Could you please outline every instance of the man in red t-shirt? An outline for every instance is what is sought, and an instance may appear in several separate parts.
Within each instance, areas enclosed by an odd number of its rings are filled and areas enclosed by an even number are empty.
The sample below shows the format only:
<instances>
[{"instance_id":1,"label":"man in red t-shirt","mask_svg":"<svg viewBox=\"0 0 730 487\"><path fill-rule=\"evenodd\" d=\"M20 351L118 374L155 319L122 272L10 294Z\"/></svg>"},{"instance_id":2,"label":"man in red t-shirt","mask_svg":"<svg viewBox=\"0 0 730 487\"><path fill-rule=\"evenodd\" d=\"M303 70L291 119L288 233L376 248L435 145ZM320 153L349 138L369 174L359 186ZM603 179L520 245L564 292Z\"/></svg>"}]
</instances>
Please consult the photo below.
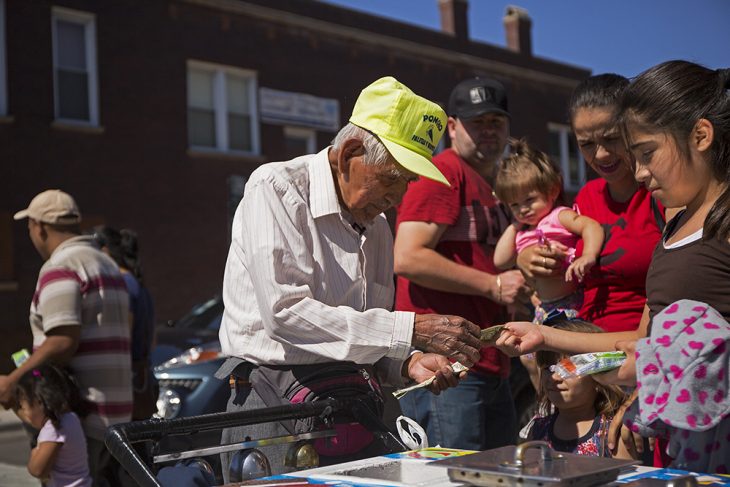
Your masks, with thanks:
<instances>
[{"instance_id":1,"label":"man in red t-shirt","mask_svg":"<svg viewBox=\"0 0 730 487\"><path fill-rule=\"evenodd\" d=\"M494 246L509 222L509 213L496 199L489 183L506 146L509 132L506 89L496 80L475 78L463 81L454 88L449 99L447 126L452 146L434 158L433 162L450 182L450 188L422 178L411 184L397 212L394 269L398 276L396 292L396 310L430 313L458 314L485 328L498 322L504 305L513 305L527 296L522 274L515 270L499 273L493 262ZM509 359L494 347L481 349L481 359L459 385L437 396L415 392L401 399L402 412L420 423L426 430L430 444L439 444L444 447L483 450L516 443L516 422L514 405L508 383Z\"/></svg>"}]
</instances>

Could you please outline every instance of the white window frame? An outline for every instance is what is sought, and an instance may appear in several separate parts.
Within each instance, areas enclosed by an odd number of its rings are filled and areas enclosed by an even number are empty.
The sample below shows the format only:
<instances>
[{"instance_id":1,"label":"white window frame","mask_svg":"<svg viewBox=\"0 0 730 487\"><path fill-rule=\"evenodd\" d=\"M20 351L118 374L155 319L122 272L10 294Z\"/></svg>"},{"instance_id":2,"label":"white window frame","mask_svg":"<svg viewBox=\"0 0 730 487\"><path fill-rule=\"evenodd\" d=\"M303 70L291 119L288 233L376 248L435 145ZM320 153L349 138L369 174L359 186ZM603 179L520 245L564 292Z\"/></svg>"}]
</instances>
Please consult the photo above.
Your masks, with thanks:
<instances>
[{"instance_id":1,"label":"white window frame","mask_svg":"<svg viewBox=\"0 0 730 487\"><path fill-rule=\"evenodd\" d=\"M312 154L316 152L316 130L301 127L285 126L284 129L284 134L285 138L294 138L304 140L306 144L306 154Z\"/></svg>"},{"instance_id":2,"label":"white window frame","mask_svg":"<svg viewBox=\"0 0 730 487\"><path fill-rule=\"evenodd\" d=\"M188 136L188 143L191 150L202 152L248 155L260 155L260 145L259 128L257 71L194 60L187 60L187 69L195 69L213 72L213 104L216 146L214 147L192 145ZM226 74L230 74L248 79L248 95L250 103L251 131L251 151L246 151L230 149L228 137Z\"/></svg>"},{"instance_id":3,"label":"white window frame","mask_svg":"<svg viewBox=\"0 0 730 487\"><path fill-rule=\"evenodd\" d=\"M55 120L64 123L95 126L99 126L99 96L96 45L96 37L95 14L59 7L52 7L53 76L54 82L54 108ZM59 99L57 74L58 61L57 20L66 22L80 24L84 26L84 34L88 80L88 90L89 120L62 118L59 113Z\"/></svg>"},{"instance_id":4,"label":"white window frame","mask_svg":"<svg viewBox=\"0 0 730 487\"><path fill-rule=\"evenodd\" d=\"M586 169L583 157L581 151L576 147L576 154L578 162L578 181L572 181L570 178L571 173L570 168L569 138L573 136L572 130L570 126L562 124L548 123L548 129L551 134L558 134L559 138L559 144L560 158L558 162L563 176L563 186L566 191L577 191L581 189L586 182Z\"/></svg>"},{"instance_id":5,"label":"white window frame","mask_svg":"<svg viewBox=\"0 0 730 487\"><path fill-rule=\"evenodd\" d=\"M5 14L5 0L0 0L0 117L7 115L8 111L7 77L6 50Z\"/></svg>"}]
</instances>

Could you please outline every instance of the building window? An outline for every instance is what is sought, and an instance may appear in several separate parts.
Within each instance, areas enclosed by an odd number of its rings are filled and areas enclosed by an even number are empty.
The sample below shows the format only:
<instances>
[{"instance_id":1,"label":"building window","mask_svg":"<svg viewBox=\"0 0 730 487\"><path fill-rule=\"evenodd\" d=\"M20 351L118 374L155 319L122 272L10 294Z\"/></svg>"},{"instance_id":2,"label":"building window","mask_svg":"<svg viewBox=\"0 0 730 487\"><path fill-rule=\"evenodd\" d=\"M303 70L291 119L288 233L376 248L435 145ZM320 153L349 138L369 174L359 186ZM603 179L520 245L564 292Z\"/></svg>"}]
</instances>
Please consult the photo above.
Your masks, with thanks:
<instances>
[{"instance_id":1,"label":"building window","mask_svg":"<svg viewBox=\"0 0 730 487\"><path fill-rule=\"evenodd\" d=\"M548 126L549 134L548 155L558 164L561 169L564 181L564 189L567 191L576 192L586 183L586 176L585 165L582 156L569 126L550 123Z\"/></svg>"},{"instance_id":2,"label":"building window","mask_svg":"<svg viewBox=\"0 0 730 487\"><path fill-rule=\"evenodd\" d=\"M96 35L94 15L64 8L54 7L52 13L55 119L65 122L99 125L98 82L96 60Z\"/></svg>"},{"instance_id":3,"label":"building window","mask_svg":"<svg viewBox=\"0 0 730 487\"><path fill-rule=\"evenodd\" d=\"M6 36L5 31L5 0L0 0L0 116L4 116L7 115L8 106L7 99L7 73L5 40Z\"/></svg>"},{"instance_id":4,"label":"building window","mask_svg":"<svg viewBox=\"0 0 730 487\"><path fill-rule=\"evenodd\" d=\"M307 154L312 154L316 152L316 134L315 130L296 127L288 126L284 127L285 153L286 158L289 159Z\"/></svg>"},{"instance_id":5,"label":"building window","mask_svg":"<svg viewBox=\"0 0 730 487\"><path fill-rule=\"evenodd\" d=\"M252 154L259 155L259 139L256 94L257 90L255 72L225 66L221 66L195 61L189 61L187 78L188 118L188 133L189 145L193 149Z\"/></svg>"}]
</instances>

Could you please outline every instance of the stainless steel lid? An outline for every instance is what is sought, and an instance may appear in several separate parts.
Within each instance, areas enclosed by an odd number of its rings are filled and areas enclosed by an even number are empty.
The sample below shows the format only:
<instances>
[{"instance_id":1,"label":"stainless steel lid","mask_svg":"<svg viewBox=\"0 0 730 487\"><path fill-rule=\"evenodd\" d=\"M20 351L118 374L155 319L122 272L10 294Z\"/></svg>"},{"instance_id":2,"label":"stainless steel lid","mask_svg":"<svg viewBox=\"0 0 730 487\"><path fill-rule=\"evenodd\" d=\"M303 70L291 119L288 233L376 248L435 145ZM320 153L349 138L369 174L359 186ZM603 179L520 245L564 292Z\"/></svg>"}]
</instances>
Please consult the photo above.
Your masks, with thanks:
<instances>
[{"instance_id":1,"label":"stainless steel lid","mask_svg":"<svg viewBox=\"0 0 730 487\"><path fill-rule=\"evenodd\" d=\"M476 485L489 487L526 486L542 487L564 485L575 487L608 483L616 479L621 468L639 463L633 460L623 460L554 452L545 441L530 441L517 446L509 446L464 456L441 460L429 464L447 468L451 479Z\"/></svg>"}]
</instances>

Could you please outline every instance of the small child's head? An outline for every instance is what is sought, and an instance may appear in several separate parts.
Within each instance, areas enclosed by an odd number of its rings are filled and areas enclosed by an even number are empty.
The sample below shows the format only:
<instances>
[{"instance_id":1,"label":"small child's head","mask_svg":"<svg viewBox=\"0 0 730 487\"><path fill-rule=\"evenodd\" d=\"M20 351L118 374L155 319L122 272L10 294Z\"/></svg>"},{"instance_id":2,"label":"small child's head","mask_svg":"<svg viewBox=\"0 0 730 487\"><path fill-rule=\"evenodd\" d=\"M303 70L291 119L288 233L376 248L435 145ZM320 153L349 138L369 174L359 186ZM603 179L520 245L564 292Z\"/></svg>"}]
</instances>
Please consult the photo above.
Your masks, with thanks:
<instances>
[{"instance_id":1,"label":"small child's head","mask_svg":"<svg viewBox=\"0 0 730 487\"><path fill-rule=\"evenodd\" d=\"M60 418L64 413L72 411L80 412L81 399L77 386L71 377L63 370L53 365L44 364L25 373L19 380L15 391L19 406L29 419L32 426L38 429L42 427L46 420L50 419L54 426L59 427Z\"/></svg>"},{"instance_id":2,"label":"small child's head","mask_svg":"<svg viewBox=\"0 0 730 487\"><path fill-rule=\"evenodd\" d=\"M495 193L502 202L508 205L515 219L522 224L534 226L554 208L556 203L562 201L562 177L560 172L545 153L533 148L524 139L516 140L510 139L511 154L501 162L495 183Z\"/></svg>"},{"instance_id":3,"label":"small child's head","mask_svg":"<svg viewBox=\"0 0 730 487\"><path fill-rule=\"evenodd\" d=\"M554 365L567 355L554 352L540 351L536 354L536 363L538 367L540 376L540 387L538 391L538 403L541 411L549 411L551 403L559 410L563 408L573 408L583 406L592 406L597 414L613 416L625 399L625 394L619 386L605 386L598 383L590 376L565 379L550 371L550 366ZM594 324L580 320L564 320L555 323L554 328L569 331L585 333L600 333L604 331Z\"/></svg>"}]
</instances>

